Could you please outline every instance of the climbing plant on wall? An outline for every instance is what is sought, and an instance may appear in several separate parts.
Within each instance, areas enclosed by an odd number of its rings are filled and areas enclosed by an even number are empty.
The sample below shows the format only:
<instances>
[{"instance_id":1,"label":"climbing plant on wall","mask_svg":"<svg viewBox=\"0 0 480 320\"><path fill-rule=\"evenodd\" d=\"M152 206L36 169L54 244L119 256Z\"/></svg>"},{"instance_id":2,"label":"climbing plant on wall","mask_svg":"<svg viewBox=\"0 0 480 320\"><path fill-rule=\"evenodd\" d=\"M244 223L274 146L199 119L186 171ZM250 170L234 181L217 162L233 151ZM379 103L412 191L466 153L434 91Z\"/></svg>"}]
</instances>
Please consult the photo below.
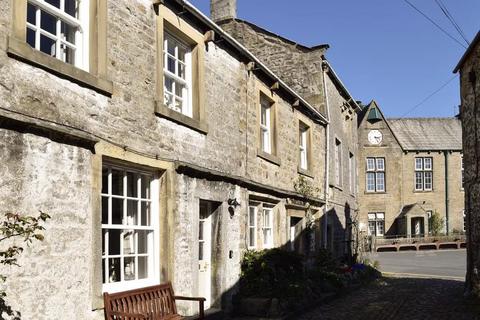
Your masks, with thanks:
<instances>
[{"instance_id":1,"label":"climbing plant on wall","mask_svg":"<svg viewBox=\"0 0 480 320\"><path fill-rule=\"evenodd\" d=\"M2 218L0 225L0 264L7 266L20 266L17 262L18 257L23 251L25 245L29 246L35 241L42 241L44 238L42 231L46 229L41 225L51 216L41 211L38 216L24 216L14 213L6 213ZM11 306L6 301L7 294L4 289L0 289L0 320L19 320L21 316L21 312L13 310ZM0 276L0 282L5 283L7 278L1 271Z\"/></svg>"}]
</instances>

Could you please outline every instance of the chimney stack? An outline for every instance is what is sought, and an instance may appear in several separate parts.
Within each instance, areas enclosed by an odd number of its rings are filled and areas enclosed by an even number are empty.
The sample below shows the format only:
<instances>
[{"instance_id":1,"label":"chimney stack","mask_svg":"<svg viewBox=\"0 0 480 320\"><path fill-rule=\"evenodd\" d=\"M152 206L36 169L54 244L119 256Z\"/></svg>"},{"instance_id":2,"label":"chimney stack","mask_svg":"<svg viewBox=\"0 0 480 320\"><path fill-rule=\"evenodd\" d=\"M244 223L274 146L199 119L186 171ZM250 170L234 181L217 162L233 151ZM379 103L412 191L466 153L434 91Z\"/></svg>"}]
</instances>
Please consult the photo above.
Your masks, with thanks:
<instances>
[{"instance_id":1,"label":"chimney stack","mask_svg":"<svg viewBox=\"0 0 480 320\"><path fill-rule=\"evenodd\" d=\"M237 11L236 0L211 0L210 5L211 18L214 22L218 22L224 20L231 19L235 19L237 16Z\"/></svg>"}]
</instances>

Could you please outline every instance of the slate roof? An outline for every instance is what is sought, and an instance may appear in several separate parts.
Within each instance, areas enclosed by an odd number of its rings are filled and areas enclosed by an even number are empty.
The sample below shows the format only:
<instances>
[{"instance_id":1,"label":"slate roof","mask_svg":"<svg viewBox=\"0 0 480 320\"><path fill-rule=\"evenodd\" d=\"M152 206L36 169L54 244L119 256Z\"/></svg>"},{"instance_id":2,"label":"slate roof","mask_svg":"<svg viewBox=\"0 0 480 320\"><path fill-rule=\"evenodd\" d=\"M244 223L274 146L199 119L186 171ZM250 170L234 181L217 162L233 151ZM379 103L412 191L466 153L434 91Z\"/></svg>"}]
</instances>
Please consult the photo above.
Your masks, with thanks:
<instances>
[{"instance_id":1,"label":"slate roof","mask_svg":"<svg viewBox=\"0 0 480 320\"><path fill-rule=\"evenodd\" d=\"M387 120L390 127L396 137L404 150L412 151L414 150L423 151L454 150L462 150L462 134L461 121L456 118L392 118Z\"/></svg>"}]
</instances>

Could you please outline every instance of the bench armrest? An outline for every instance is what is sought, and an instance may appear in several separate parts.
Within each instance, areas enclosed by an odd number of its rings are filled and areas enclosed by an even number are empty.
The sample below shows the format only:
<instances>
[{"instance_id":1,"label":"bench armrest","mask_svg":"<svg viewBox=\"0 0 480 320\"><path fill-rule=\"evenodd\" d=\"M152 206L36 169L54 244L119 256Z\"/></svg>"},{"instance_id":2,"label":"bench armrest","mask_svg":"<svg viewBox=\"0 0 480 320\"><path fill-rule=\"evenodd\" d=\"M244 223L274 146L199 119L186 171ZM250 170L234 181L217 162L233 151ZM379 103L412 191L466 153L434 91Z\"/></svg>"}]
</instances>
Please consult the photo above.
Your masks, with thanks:
<instances>
[{"instance_id":1,"label":"bench armrest","mask_svg":"<svg viewBox=\"0 0 480 320\"><path fill-rule=\"evenodd\" d=\"M150 319L148 315L140 313L133 313L114 311L110 311L108 315L120 317L120 319L126 319L128 316L128 319L142 320L146 320Z\"/></svg>"},{"instance_id":2,"label":"bench armrest","mask_svg":"<svg viewBox=\"0 0 480 320\"><path fill-rule=\"evenodd\" d=\"M198 301L199 303L199 315L198 319L200 320L204 319L205 315L204 314L204 303L206 300L205 298L201 297L191 297L177 296L172 297L176 300L193 301Z\"/></svg>"}]
</instances>

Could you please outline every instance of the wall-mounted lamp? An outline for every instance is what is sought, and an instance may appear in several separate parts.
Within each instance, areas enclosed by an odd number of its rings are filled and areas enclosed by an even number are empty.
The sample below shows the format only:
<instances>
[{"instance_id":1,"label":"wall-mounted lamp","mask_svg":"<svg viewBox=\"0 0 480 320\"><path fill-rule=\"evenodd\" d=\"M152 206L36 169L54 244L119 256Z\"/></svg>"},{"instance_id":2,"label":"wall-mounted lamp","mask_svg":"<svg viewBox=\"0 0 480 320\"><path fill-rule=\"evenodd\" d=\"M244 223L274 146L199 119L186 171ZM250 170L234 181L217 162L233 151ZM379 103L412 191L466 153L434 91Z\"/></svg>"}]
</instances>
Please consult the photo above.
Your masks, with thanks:
<instances>
[{"instance_id":1,"label":"wall-mounted lamp","mask_svg":"<svg viewBox=\"0 0 480 320\"><path fill-rule=\"evenodd\" d=\"M232 206L236 208L238 206L240 206L240 204L237 200L236 198L231 198L230 200L229 198L227 202L229 206Z\"/></svg>"},{"instance_id":2,"label":"wall-mounted lamp","mask_svg":"<svg viewBox=\"0 0 480 320\"><path fill-rule=\"evenodd\" d=\"M231 198L227 200L227 202L229 206L228 210L230 214L230 216L232 219L235 213L235 210L237 206L240 206L240 204L237 200L236 198Z\"/></svg>"}]
</instances>

